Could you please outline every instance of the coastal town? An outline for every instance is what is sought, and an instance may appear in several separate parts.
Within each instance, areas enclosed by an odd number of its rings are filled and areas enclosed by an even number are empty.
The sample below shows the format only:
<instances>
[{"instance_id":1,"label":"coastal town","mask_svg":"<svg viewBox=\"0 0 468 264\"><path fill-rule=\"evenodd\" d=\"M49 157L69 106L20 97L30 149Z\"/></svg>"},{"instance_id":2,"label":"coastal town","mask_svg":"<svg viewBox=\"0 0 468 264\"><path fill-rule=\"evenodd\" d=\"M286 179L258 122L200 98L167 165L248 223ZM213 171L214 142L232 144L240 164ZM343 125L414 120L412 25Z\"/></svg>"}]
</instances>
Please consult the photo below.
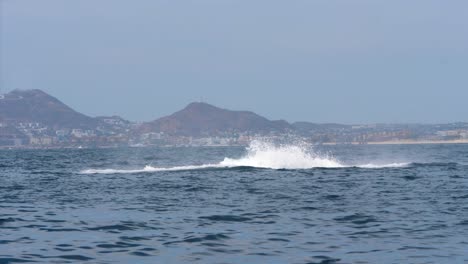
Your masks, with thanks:
<instances>
[{"instance_id":1,"label":"coastal town","mask_svg":"<svg viewBox=\"0 0 468 264\"><path fill-rule=\"evenodd\" d=\"M268 141L281 141L293 139L314 144L405 144L432 143L468 143L468 123L430 124L366 124L362 125L322 124L303 122L289 123L285 121L270 121L251 112L226 110L204 103L193 103L175 114L150 122L132 122L117 116L92 118L76 112L55 98L39 90L24 91L16 90L0 97L0 148L67 148L112 147L179 146L244 146L256 138ZM211 116L207 122L206 116Z\"/></svg>"}]
</instances>

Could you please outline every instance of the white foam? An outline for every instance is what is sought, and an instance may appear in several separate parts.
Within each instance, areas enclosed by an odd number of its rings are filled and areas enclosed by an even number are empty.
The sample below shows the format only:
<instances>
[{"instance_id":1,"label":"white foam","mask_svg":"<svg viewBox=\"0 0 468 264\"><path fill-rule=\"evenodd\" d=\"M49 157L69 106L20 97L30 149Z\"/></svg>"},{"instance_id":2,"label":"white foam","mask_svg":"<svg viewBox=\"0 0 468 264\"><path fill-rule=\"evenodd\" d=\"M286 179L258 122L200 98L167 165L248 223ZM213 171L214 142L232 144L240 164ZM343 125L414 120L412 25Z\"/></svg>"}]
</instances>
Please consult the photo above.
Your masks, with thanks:
<instances>
[{"instance_id":1,"label":"white foam","mask_svg":"<svg viewBox=\"0 0 468 264\"><path fill-rule=\"evenodd\" d=\"M219 164L226 167L235 167L244 166L261 168L280 169L299 169L322 168L334 168L345 167L332 157L325 156L321 156L315 153L308 151L306 147L293 145L276 146L270 143L258 141L253 141L248 148L246 156L239 159L226 158Z\"/></svg>"},{"instance_id":2,"label":"white foam","mask_svg":"<svg viewBox=\"0 0 468 264\"><path fill-rule=\"evenodd\" d=\"M194 170L198 169L211 168L216 167L216 165L205 164L207 165L191 166L186 166L166 167L168 168L160 167L155 167L147 165L142 169L90 169L84 170L79 173L83 174L115 174L130 173L128 174L137 173L151 172L172 171Z\"/></svg>"},{"instance_id":3,"label":"white foam","mask_svg":"<svg viewBox=\"0 0 468 264\"><path fill-rule=\"evenodd\" d=\"M384 168L393 168L406 167L410 165L412 163L398 163L380 164L376 164L368 163L370 164L358 165L354 167L373 169Z\"/></svg>"},{"instance_id":4,"label":"white foam","mask_svg":"<svg viewBox=\"0 0 468 264\"><path fill-rule=\"evenodd\" d=\"M142 169L90 169L81 171L82 174L104 174L133 173L172 171L194 170L212 168L257 167L255 168L278 169L301 169L324 168L332 168L355 167L372 169L377 168L402 167L410 165L408 163L370 164L358 165L344 165L334 158L327 155L320 155L311 151L308 146L294 145L275 145L271 143L259 141L252 141L250 145L247 149L247 154L239 159L226 158L219 163L215 164L191 165L187 166L161 167L146 166Z\"/></svg>"}]
</instances>

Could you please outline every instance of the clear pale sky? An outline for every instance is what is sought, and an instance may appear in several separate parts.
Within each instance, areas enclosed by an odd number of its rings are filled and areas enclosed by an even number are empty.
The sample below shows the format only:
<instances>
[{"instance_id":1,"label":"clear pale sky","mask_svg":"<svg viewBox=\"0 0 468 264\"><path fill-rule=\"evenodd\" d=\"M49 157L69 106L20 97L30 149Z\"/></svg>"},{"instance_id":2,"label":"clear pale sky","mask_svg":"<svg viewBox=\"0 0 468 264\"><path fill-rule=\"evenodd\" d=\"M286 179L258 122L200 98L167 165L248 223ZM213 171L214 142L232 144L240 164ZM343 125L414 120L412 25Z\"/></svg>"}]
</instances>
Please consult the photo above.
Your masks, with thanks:
<instances>
[{"instance_id":1,"label":"clear pale sky","mask_svg":"<svg viewBox=\"0 0 468 264\"><path fill-rule=\"evenodd\" d=\"M424 0L299 0L295 1L215 0L184 1L164 0L75 0L0 0L1 15L0 48L0 84L3 92L15 89L42 89L79 111L92 116L117 114L132 120L151 120L171 113L191 102L200 100L226 108L254 111L269 118L297 121L356 123L397 122L422 122L427 123L468 121L468 0Z\"/></svg>"}]
</instances>

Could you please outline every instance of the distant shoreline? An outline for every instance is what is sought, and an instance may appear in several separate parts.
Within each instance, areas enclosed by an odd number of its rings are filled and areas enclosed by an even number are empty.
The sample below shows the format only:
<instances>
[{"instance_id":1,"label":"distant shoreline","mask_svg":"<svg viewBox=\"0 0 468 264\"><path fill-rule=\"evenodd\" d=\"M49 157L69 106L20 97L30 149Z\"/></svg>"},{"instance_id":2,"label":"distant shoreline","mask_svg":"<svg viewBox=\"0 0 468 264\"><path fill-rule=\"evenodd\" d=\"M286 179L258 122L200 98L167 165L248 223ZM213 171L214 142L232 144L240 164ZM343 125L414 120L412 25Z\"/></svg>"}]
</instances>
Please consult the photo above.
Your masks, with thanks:
<instances>
[{"instance_id":1,"label":"distant shoreline","mask_svg":"<svg viewBox=\"0 0 468 264\"><path fill-rule=\"evenodd\" d=\"M356 145L414 145L435 144L468 144L468 138L467 140L463 139L465 140L424 140L420 141L414 140L406 140L384 141L367 142L363 143L359 142L341 143L333 142L327 143L323 143L323 145L341 145L345 144Z\"/></svg>"},{"instance_id":2,"label":"distant shoreline","mask_svg":"<svg viewBox=\"0 0 468 264\"><path fill-rule=\"evenodd\" d=\"M401 140L389 141L361 142L331 142L321 143L320 145L338 146L339 145L359 145L363 146L368 145L414 145L437 144L468 144L468 139L464 139L462 140L432 140L434 141L426 140L419 141L415 140ZM13 147L8 147L0 146L0 150L47 150L70 149L111 149L115 148L128 147L132 148L132 146L103 146L85 147L61 146L33 147L29 146ZM166 148L171 147L236 147L247 146L245 145L209 145L205 146L201 145L178 145L170 146L166 145L164 146L156 146ZM141 146L144 147L156 147L153 145Z\"/></svg>"}]
</instances>

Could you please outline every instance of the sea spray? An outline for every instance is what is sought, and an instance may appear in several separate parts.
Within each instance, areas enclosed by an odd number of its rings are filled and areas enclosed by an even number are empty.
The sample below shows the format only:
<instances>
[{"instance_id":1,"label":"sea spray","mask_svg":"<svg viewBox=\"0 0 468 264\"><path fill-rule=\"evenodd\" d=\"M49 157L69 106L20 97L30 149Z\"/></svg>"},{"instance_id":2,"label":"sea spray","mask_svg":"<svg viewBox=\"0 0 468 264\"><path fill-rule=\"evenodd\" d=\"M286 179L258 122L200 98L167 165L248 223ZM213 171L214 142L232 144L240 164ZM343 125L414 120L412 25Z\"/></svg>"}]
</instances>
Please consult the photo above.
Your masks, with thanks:
<instances>
[{"instance_id":1,"label":"sea spray","mask_svg":"<svg viewBox=\"0 0 468 264\"><path fill-rule=\"evenodd\" d=\"M89 169L81 171L82 174L111 174L126 173L128 174L137 173L169 171L178 171L223 168L248 167L270 169L287 169L292 170L322 168L332 168L355 167L370 169L402 167L408 166L411 163L399 163L377 164L370 163L361 165L344 164L330 154L321 154L314 151L311 145L301 142L295 142L295 144L280 144L267 141L257 140L253 140L246 149L246 153L241 158L230 158L226 157L223 161L217 163L197 165L187 165L168 167L155 167L148 165L141 169Z\"/></svg>"},{"instance_id":2,"label":"sea spray","mask_svg":"<svg viewBox=\"0 0 468 264\"><path fill-rule=\"evenodd\" d=\"M256 140L251 142L251 143L247 149L247 154L243 157L239 159L225 158L219 165L226 167L236 167L243 166L276 169L307 169L320 167L321 168L335 168L344 167L337 160L329 156L322 156L312 151L309 145L303 144L296 144L292 145L288 144L276 145L274 143Z\"/></svg>"},{"instance_id":3,"label":"sea spray","mask_svg":"<svg viewBox=\"0 0 468 264\"><path fill-rule=\"evenodd\" d=\"M322 156L312 151L309 145L297 142L294 144L276 144L268 141L254 140L250 144L246 149L246 154L240 158L224 158L224 160L218 163L197 165L193 165L169 167L160 167L146 166L142 169L89 169L81 171L82 174L106 174L129 173L142 173L147 172L170 171L192 170L214 168L252 167L270 169L300 169L323 168L339 168L344 166L335 159L326 154Z\"/></svg>"}]
</instances>

